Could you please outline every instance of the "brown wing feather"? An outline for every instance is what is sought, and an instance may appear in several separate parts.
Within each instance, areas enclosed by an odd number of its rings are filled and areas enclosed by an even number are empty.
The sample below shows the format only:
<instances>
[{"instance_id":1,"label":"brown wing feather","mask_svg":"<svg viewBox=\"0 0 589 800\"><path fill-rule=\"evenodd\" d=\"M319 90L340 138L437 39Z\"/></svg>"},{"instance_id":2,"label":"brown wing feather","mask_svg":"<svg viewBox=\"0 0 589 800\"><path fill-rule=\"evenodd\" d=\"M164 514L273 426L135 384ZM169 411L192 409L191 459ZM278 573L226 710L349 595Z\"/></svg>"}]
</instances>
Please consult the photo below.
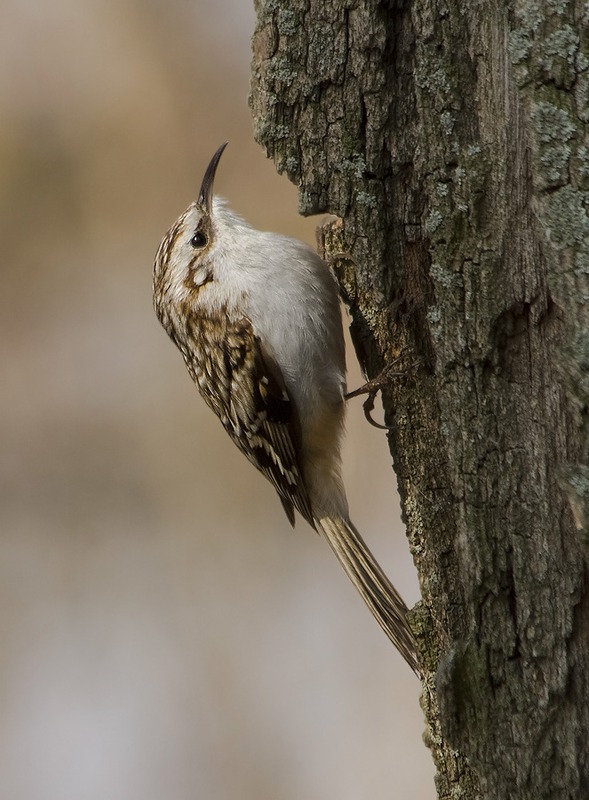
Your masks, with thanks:
<instances>
[{"instance_id":1,"label":"brown wing feather","mask_svg":"<svg viewBox=\"0 0 589 800\"><path fill-rule=\"evenodd\" d=\"M256 360L255 374L257 381L258 396L265 410L265 418L262 424L263 437L265 441L270 442L275 454L279 455L280 472L277 482L272 475L268 475L277 489L290 522L294 525L293 505L310 524L315 527L310 503L299 462L300 442L300 425L295 406L290 397L280 368L275 360L263 347L259 338L255 336ZM287 492L284 492L283 477L287 478ZM283 475L284 466L287 474ZM274 472L272 465L269 471Z\"/></svg>"},{"instance_id":2,"label":"brown wing feather","mask_svg":"<svg viewBox=\"0 0 589 800\"><path fill-rule=\"evenodd\" d=\"M230 320L226 316L223 323L201 318L187 320L187 333L194 347L182 349L188 369L206 402L215 412L234 442L248 458L274 485L290 522L294 525L294 507L314 527L313 515L299 460L300 432L296 409L288 393L280 367L254 334L251 324L247 319Z\"/></svg>"}]
</instances>

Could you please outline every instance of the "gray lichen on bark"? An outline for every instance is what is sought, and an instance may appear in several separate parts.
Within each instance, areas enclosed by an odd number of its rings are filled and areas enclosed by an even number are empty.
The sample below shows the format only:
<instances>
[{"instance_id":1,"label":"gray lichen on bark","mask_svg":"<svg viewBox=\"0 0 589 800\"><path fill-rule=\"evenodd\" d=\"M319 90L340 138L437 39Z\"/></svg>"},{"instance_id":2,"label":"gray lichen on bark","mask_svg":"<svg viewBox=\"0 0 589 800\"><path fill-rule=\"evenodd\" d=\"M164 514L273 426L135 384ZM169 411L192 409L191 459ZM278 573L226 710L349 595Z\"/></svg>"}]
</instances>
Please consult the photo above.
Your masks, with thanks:
<instances>
[{"instance_id":1,"label":"gray lichen on bark","mask_svg":"<svg viewBox=\"0 0 589 800\"><path fill-rule=\"evenodd\" d=\"M419 574L423 600L413 614L425 675L424 703L440 798L564 798L589 796L589 708L586 570L581 541L587 543L589 518L588 420L589 186L589 38L585 7L565 0L520 0L467 5L457 1L368 2L358 0L271 0L257 3L258 24L254 38L252 101L256 136L282 171L299 186L301 213L335 213L341 220L323 230L323 240L353 318L352 333L360 360L370 377L401 354L406 373L384 395L391 446L409 539Z\"/></svg>"}]
</instances>

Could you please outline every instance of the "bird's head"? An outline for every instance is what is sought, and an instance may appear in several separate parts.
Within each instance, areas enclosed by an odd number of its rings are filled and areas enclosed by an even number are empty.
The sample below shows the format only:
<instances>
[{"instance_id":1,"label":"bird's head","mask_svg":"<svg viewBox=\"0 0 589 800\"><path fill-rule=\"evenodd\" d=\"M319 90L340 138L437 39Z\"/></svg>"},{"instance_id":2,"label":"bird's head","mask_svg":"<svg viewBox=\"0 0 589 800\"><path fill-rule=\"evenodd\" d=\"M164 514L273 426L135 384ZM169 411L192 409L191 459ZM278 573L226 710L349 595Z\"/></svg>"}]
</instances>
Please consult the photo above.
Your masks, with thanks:
<instances>
[{"instance_id":1,"label":"bird's head","mask_svg":"<svg viewBox=\"0 0 589 800\"><path fill-rule=\"evenodd\" d=\"M170 303L177 304L190 301L201 288L214 279L214 256L216 233L214 211L217 203L213 203L213 185L218 164L227 143L223 143L215 152L204 174L197 200L193 202L172 226L163 238L156 255L154 265L154 301L157 313L161 316L162 306Z\"/></svg>"}]
</instances>

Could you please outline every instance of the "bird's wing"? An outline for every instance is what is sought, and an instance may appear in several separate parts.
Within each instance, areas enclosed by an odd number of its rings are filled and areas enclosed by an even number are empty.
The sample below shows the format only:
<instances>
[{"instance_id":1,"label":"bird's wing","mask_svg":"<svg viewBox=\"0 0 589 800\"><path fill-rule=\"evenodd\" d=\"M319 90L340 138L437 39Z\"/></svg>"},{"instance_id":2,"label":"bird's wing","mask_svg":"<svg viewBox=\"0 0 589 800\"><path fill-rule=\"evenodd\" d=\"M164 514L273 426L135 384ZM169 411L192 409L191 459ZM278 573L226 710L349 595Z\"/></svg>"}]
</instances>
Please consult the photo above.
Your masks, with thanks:
<instances>
[{"instance_id":1,"label":"bird's wing","mask_svg":"<svg viewBox=\"0 0 589 800\"><path fill-rule=\"evenodd\" d=\"M216 343L216 351L224 353L222 358L207 358L207 354L201 353L204 358L206 379L196 380L202 395L218 416L234 442L248 458L274 485L290 522L294 525L294 507L314 527L313 515L300 464L300 428L296 407L289 394L280 367L255 334L249 320L242 318L232 322L227 319L221 340Z\"/></svg>"}]
</instances>

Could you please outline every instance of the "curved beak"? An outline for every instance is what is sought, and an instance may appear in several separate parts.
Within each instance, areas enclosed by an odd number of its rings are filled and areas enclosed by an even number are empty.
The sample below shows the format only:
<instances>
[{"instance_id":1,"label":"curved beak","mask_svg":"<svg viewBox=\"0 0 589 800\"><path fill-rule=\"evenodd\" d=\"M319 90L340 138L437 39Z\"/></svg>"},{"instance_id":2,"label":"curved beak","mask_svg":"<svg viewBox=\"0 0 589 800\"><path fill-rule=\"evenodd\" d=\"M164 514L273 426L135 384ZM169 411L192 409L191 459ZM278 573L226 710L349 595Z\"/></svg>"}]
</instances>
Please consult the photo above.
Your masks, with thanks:
<instances>
[{"instance_id":1,"label":"curved beak","mask_svg":"<svg viewBox=\"0 0 589 800\"><path fill-rule=\"evenodd\" d=\"M198 206L204 206L209 214L211 210L213 195L213 185L217 167L222 154L228 142L224 142L217 150L213 156L207 168L204 176L202 182L197 202Z\"/></svg>"}]
</instances>

